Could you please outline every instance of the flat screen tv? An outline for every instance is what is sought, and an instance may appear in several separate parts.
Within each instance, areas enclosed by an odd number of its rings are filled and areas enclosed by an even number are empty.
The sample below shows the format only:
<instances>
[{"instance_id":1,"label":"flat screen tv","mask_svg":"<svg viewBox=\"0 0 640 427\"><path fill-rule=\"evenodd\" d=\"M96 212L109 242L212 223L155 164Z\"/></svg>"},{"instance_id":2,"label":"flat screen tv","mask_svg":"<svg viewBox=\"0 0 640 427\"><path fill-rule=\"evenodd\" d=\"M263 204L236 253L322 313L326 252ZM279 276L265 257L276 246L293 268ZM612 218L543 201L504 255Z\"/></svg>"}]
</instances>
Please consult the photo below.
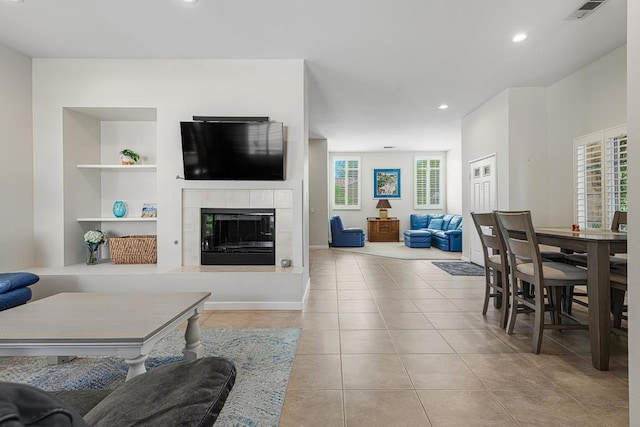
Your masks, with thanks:
<instances>
[{"instance_id":1,"label":"flat screen tv","mask_svg":"<svg viewBox=\"0 0 640 427\"><path fill-rule=\"evenodd\" d=\"M200 122L181 122L181 131L185 180L274 180L285 181L286 161L286 148L283 136L283 124L278 122Z\"/></svg>"}]
</instances>

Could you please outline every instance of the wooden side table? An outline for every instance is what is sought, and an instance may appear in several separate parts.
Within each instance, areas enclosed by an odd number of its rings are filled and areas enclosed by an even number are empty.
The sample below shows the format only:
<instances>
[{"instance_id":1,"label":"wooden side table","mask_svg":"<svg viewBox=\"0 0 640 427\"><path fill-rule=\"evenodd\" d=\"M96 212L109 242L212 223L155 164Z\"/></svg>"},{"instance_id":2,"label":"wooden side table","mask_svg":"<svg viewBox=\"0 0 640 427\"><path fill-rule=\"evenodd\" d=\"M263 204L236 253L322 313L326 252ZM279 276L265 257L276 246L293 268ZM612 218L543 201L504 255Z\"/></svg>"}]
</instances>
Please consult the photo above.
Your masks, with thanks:
<instances>
[{"instance_id":1,"label":"wooden side table","mask_svg":"<svg viewBox=\"0 0 640 427\"><path fill-rule=\"evenodd\" d=\"M399 242L399 219L391 217L386 219L376 218L367 218L368 222L368 240L371 242Z\"/></svg>"}]
</instances>

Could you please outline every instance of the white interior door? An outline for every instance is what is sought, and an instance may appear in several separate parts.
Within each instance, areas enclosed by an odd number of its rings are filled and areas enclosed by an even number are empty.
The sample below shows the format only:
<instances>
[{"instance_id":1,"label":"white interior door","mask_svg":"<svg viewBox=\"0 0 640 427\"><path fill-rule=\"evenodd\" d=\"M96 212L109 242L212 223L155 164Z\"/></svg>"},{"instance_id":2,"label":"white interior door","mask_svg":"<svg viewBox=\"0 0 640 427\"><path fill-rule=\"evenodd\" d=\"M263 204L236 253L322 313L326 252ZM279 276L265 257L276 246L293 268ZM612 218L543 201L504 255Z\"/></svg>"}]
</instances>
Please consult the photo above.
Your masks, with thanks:
<instances>
[{"instance_id":1,"label":"white interior door","mask_svg":"<svg viewBox=\"0 0 640 427\"><path fill-rule=\"evenodd\" d=\"M496 156L495 154L473 161L469 163L470 195L470 212L490 212L497 209L497 203ZM470 261L483 266L484 261L480 239L473 227L473 231L470 240Z\"/></svg>"}]
</instances>

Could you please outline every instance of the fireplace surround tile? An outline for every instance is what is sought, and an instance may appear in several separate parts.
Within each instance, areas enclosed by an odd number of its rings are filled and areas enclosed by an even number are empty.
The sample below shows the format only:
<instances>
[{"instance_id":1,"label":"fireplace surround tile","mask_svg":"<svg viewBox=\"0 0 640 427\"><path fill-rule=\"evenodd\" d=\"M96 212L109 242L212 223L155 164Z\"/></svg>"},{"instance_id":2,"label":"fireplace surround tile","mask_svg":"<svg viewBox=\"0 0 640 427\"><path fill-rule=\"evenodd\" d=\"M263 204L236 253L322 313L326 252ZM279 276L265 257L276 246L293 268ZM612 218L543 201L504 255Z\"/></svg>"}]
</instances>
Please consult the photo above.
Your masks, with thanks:
<instances>
[{"instance_id":1,"label":"fireplace surround tile","mask_svg":"<svg viewBox=\"0 0 640 427\"><path fill-rule=\"evenodd\" d=\"M272 208L276 208L276 266L282 258L293 259L293 189L183 189L182 212L182 266L200 266L200 208ZM253 204L261 203L261 200L266 204L262 206ZM231 269L238 269L239 266L232 266Z\"/></svg>"},{"instance_id":2,"label":"fireplace surround tile","mask_svg":"<svg viewBox=\"0 0 640 427\"><path fill-rule=\"evenodd\" d=\"M290 190L275 190L275 207L278 208L293 209L293 192Z\"/></svg>"},{"instance_id":3,"label":"fireplace surround tile","mask_svg":"<svg viewBox=\"0 0 640 427\"><path fill-rule=\"evenodd\" d=\"M234 190L232 191L226 191L226 208L250 208L251 202L251 190Z\"/></svg>"},{"instance_id":4,"label":"fireplace surround tile","mask_svg":"<svg viewBox=\"0 0 640 427\"><path fill-rule=\"evenodd\" d=\"M274 208L274 190L250 190L250 208Z\"/></svg>"}]
</instances>

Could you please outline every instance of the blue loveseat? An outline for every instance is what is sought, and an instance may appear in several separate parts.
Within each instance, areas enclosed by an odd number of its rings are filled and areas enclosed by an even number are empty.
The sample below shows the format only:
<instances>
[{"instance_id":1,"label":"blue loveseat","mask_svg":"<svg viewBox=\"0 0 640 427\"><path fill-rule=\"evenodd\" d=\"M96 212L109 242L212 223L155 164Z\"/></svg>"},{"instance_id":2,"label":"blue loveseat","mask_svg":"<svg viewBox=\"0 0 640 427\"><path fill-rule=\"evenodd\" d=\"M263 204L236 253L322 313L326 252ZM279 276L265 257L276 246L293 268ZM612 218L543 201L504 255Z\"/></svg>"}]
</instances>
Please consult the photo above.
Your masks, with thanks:
<instances>
[{"instance_id":1,"label":"blue loveseat","mask_svg":"<svg viewBox=\"0 0 640 427\"><path fill-rule=\"evenodd\" d=\"M411 230L428 230L431 234L431 245L436 247L444 251L451 251L458 252L462 251L462 216L453 214L410 214L410 226Z\"/></svg>"}]
</instances>

